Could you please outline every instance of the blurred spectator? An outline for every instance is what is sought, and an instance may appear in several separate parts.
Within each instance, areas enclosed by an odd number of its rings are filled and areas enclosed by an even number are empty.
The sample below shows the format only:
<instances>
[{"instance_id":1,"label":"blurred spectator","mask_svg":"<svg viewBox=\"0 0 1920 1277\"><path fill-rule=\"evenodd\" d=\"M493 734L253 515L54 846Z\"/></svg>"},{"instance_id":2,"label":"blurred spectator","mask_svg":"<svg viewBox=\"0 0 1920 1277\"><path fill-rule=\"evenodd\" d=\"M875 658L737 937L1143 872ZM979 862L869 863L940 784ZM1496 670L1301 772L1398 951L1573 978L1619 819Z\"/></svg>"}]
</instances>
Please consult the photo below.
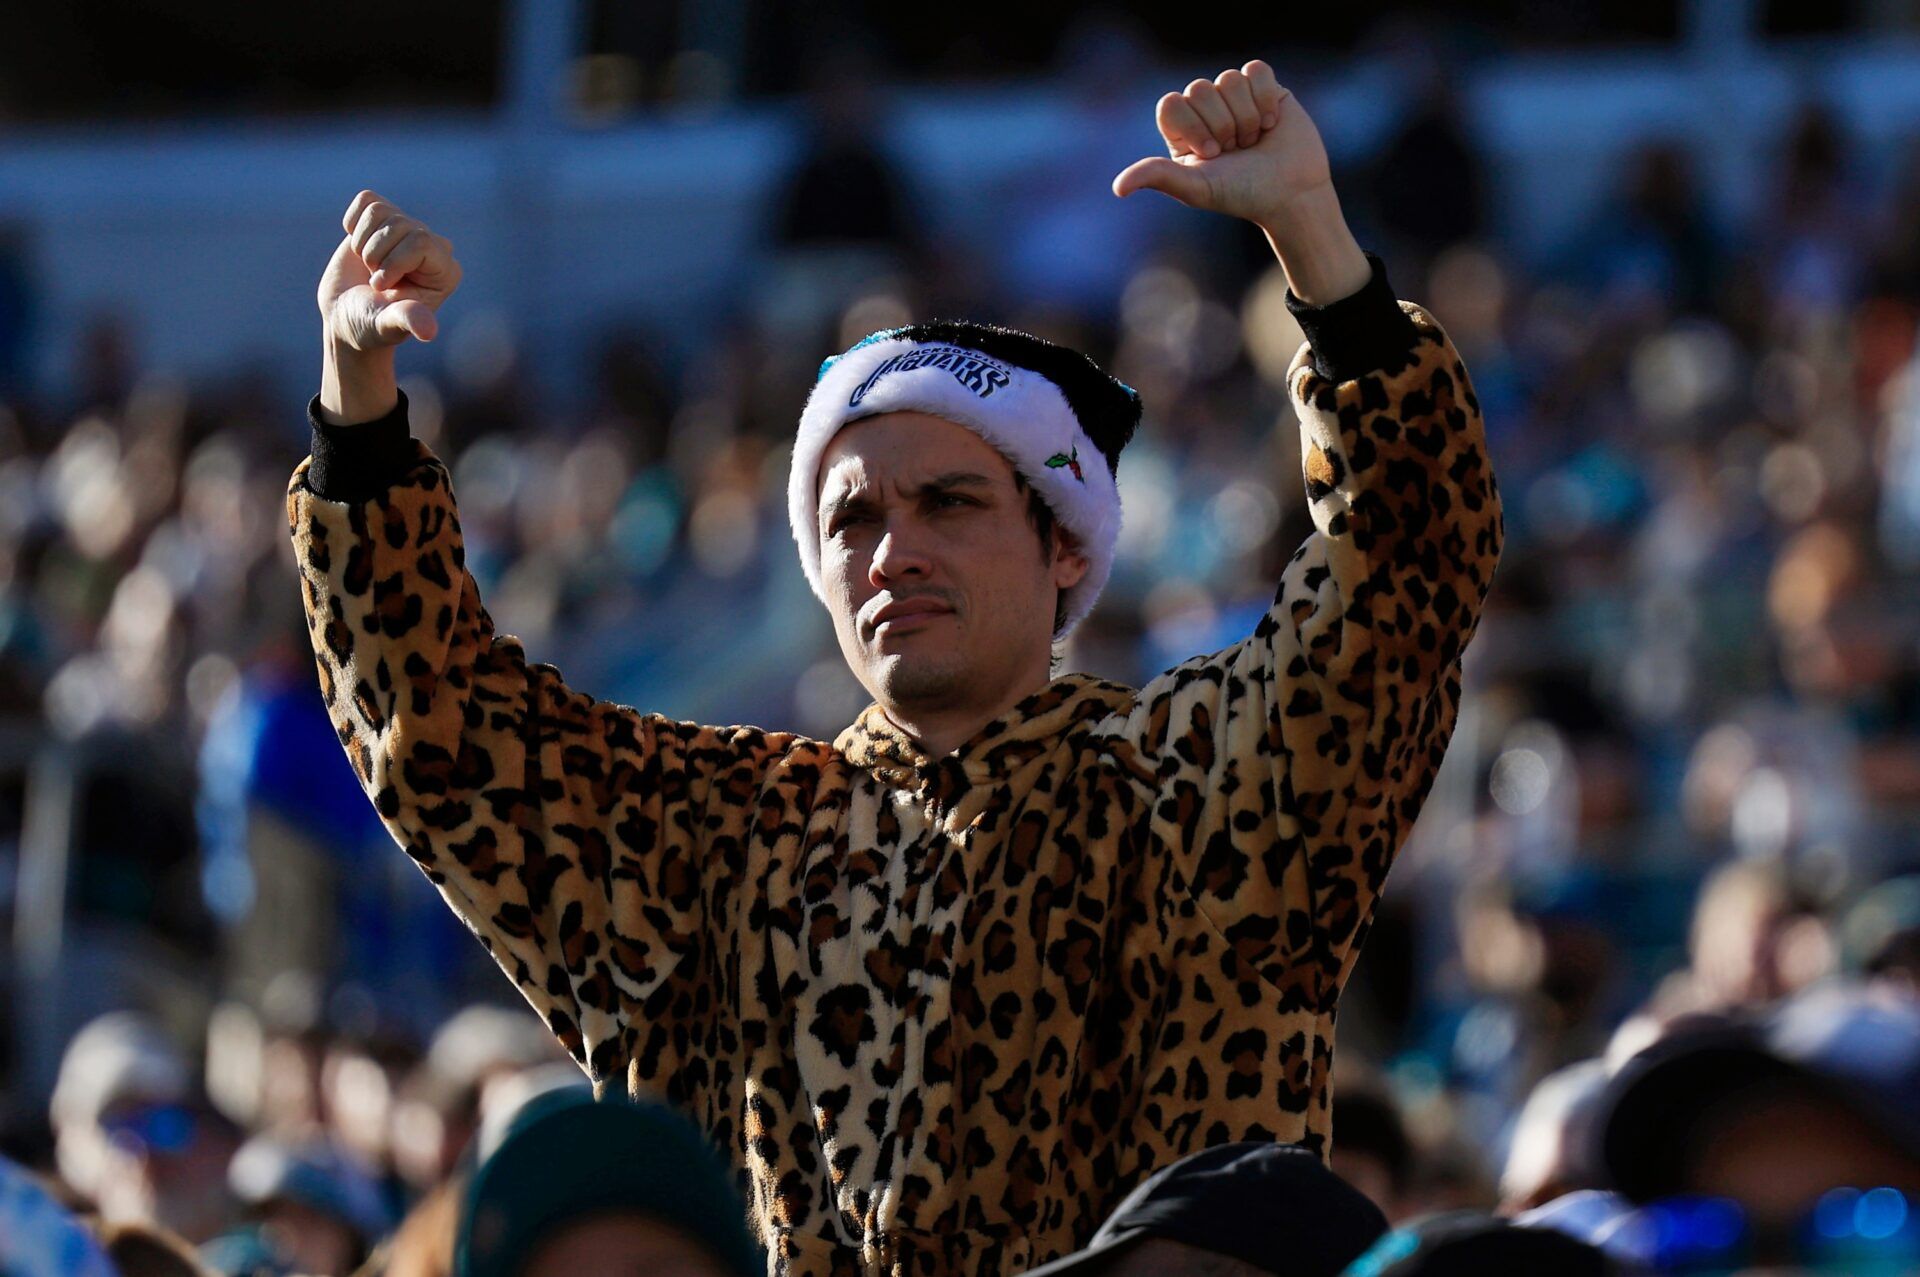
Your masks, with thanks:
<instances>
[{"instance_id":1,"label":"blurred spectator","mask_svg":"<svg viewBox=\"0 0 1920 1277\"><path fill-rule=\"evenodd\" d=\"M1909 875L1889 880L1870 889L1848 909L1838 929L1847 970L1855 974L1894 985L1912 997L1920 998L1920 875Z\"/></svg>"},{"instance_id":2,"label":"blurred spectator","mask_svg":"<svg viewBox=\"0 0 1920 1277\"><path fill-rule=\"evenodd\" d=\"M1463 1099L1462 1121L1470 1138L1484 1147L1496 1146L1507 1121L1543 1075L1598 1050L1604 1041L1597 1022L1613 975L1611 945L1604 931L1594 923L1592 905L1579 899L1577 875L1563 869L1551 879L1562 900L1545 891L1522 896L1495 880L1463 891L1458 903L1461 965L1476 996L1462 1008L1451 1035L1452 1070Z\"/></svg>"},{"instance_id":3,"label":"blurred spectator","mask_svg":"<svg viewBox=\"0 0 1920 1277\"><path fill-rule=\"evenodd\" d=\"M1592 1159L1593 1123L1607 1078L1607 1068L1601 1060L1584 1060L1553 1073L1536 1085L1517 1117L1501 1182L1501 1214L1515 1215L1577 1190L1596 1188L1602 1179Z\"/></svg>"},{"instance_id":4,"label":"blurred spectator","mask_svg":"<svg viewBox=\"0 0 1920 1277\"><path fill-rule=\"evenodd\" d=\"M915 277L925 242L924 215L897 164L886 154L883 127L890 118L891 88L883 83L869 49L859 39L835 39L801 61L807 70L801 157L773 201L773 276L760 285L767 292L762 311L779 340L817 344L832 317L865 293L890 286L897 292Z\"/></svg>"},{"instance_id":5,"label":"blurred spectator","mask_svg":"<svg viewBox=\"0 0 1920 1277\"><path fill-rule=\"evenodd\" d=\"M328 1039L321 979L311 971L288 969L274 976L261 996L259 1058L257 1069L257 1096L250 1122L257 1130L303 1139L316 1133L323 1123L324 1102L321 1090L321 1072Z\"/></svg>"},{"instance_id":6,"label":"blurred spectator","mask_svg":"<svg viewBox=\"0 0 1920 1277\"><path fill-rule=\"evenodd\" d=\"M1677 314L1711 314L1726 270L1725 244L1713 225L1696 184L1693 161L1684 144L1675 138L1644 144L1621 165L1622 183L1559 255L1560 270L1606 307L1632 312L1650 301Z\"/></svg>"},{"instance_id":7,"label":"blurred spectator","mask_svg":"<svg viewBox=\"0 0 1920 1277\"><path fill-rule=\"evenodd\" d=\"M1300 1146L1266 1143L1221 1144L1181 1159L1154 1172L1123 1200L1080 1251L1031 1270L1032 1277L1145 1277L1149 1274L1285 1275L1289 1277L1334 1277L1386 1230L1388 1221L1367 1197L1326 1168L1315 1153Z\"/></svg>"},{"instance_id":8,"label":"blurred spectator","mask_svg":"<svg viewBox=\"0 0 1920 1277\"><path fill-rule=\"evenodd\" d=\"M1399 1110L1387 1089L1378 1082L1337 1080L1333 1100L1333 1126L1337 1133L1330 1152L1331 1171L1368 1197L1392 1223L1405 1217L1404 1201L1414 1174L1414 1150Z\"/></svg>"},{"instance_id":9,"label":"blurred spectator","mask_svg":"<svg viewBox=\"0 0 1920 1277\"><path fill-rule=\"evenodd\" d=\"M1712 1011L1766 1004L1825 975L1828 951L1823 924L1797 900L1781 866L1775 861L1744 861L1727 864L1714 872L1702 887L1689 941L1692 963L1683 985L1677 984L1669 996L1685 1009Z\"/></svg>"},{"instance_id":10,"label":"blurred spectator","mask_svg":"<svg viewBox=\"0 0 1920 1277\"><path fill-rule=\"evenodd\" d=\"M1920 339L1914 335L1920 324L1909 323L1895 369L1879 389L1886 408L1882 433L1884 491L1878 529L1880 549L1892 566L1908 572L1920 567ZM1920 313L1920 284L1904 297ZM1914 201L1920 207L1920 191Z\"/></svg>"},{"instance_id":11,"label":"blurred spectator","mask_svg":"<svg viewBox=\"0 0 1920 1277\"><path fill-rule=\"evenodd\" d=\"M569 1090L590 1094L589 1082L571 1059L536 1065L517 1073L504 1074L484 1091L479 1126L452 1172L421 1195L393 1235L369 1262L369 1269L393 1277L446 1277L453 1272L453 1254L461 1208L473 1168L491 1156L512 1130L524 1109L554 1091ZM545 1099L546 1104L565 1102Z\"/></svg>"},{"instance_id":12,"label":"blurred spectator","mask_svg":"<svg viewBox=\"0 0 1920 1277\"><path fill-rule=\"evenodd\" d=\"M1777 319L1792 321L1842 310L1862 285L1870 227L1862 212L1869 204L1842 125L1832 111L1820 102L1807 102L1789 128L1765 221L1758 233L1758 253L1764 285L1775 306Z\"/></svg>"},{"instance_id":13,"label":"blurred spectator","mask_svg":"<svg viewBox=\"0 0 1920 1277\"><path fill-rule=\"evenodd\" d=\"M1463 117L1456 88L1458 70L1448 65L1428 26L1404 22L1392 24L1383 46L1407 102L1395 132L1369 164L1362 187L1369 223L1378 225L1382 253L1391 257L1421 293L1434 257L1450 245L1481 238L1487 231L1487 185L1484 162Z\"/></svg>"},{"instance_id":14,"label":"blurred spectator","mask_svg":"<svg viewBox=\"0 0 1920 1277\"><path fill-rule=\"evenodd\" d=\"M482 1005L467 1007L444 1024L429 1047L424 1064L405 1082L392 1110L392 1153L397 1171L418 1190L427 1191L444 1180L480 1129L484 1100L489 1084L541 1063L570 1062L538 1019L525 1009Z\"/></svg>"},{"instance_id":15,"label":"blurred spectator","mask_svg":"<svg viewBox=\"0 0 1920 1277\"><path fill-rule=\"evenodd\" d=\"M231 1212L224 1171L236 1143L224 1121L202 1101L184 1056L156 1023L134 1012L114 1012L89 1023L68 1045L50 1107L61 1175L110 1222L139 1221L155 1222L194 1242L206 1240L226 1224Z\"/></svg>"},{"instance_id":16,"label":"blurred spectator","mask_svg":"<svg viewBox=\"0 0 1920 1277\"><path fill-rule=\"evenodd\" d=\"M329 1041L321 1069L321 1090L329 1138L376 1177L384 1204L395 1214L405 1205L407 1184L397 1168L393 1145L394 1114L398 1093L421 1060L418 1046L409 1035L378 1031L338 1034Z\"/></svg>"},{"instance_id":17,"label":"blurred spectator","mask_svg":"<svg viewBox=\"0 0 1920 1277\"><path fill-rule=\"evenodd\" d=\"M376 1243L393 1226L379 1188L367 1169L337 1148L320 1141L289 1142L270 1136L256 1136L239 1149L228 1170L228 1180L235 1198L247 1209L250 1231L283 1271L325 1277L343 1277L361 1264ZM245 1270L220 1264L218 1240L207 1248L216 1265L232 1273ZM251 1253L250 1238L242 1238L234 1249L241 1254Z\"/></svg>"},{"instance_id":18,"label":"blurred spectator","mask_svg":"<svg viewBox=\"0 0 1920 1277\"><path fill-rule=\"evenodd\" d=\"M533 1065L518 1072L501 1076L486 1088L482 1097L479 1124L468 1152L468 1160L483 1161L495 1152L514 1128L523 1111L536 1102L547 1104L564 1103L564 1098L547 1099L557 1091L591 1091L591 1085L575 1061L567 1060Z\"/></svg>"},{"instance_id":19,"label":"blurred spectator","mask_svg":"<svg viewBox=\"0 0 1920 1277\"><path fill-rule=\"evenodd\" d=\"M596 1104L590 1093L568 1088L548 1093L527 1104L498 1148L480 1165L470 1185L456 1245L454 1270L458 1277L570 1277L618 1265L626 1269L692 1277L758 1277L767 1263L745 1227L746 1209L734 1186L732 1173L689 1120L664 1105L615 1098Z\"/></svg>"},{"instance_id":20,"label":"blurred spectator","mask_svg":"<svg viewBox=\"0 0 1920 1277\"><path fill-rule=\"evenodd\" d=\"M1726 1199L1737 1205L1760 1262L1791 1262L1801 1257L1790 1249L1804 1221L1829 1191L1844 1186L1920 1194L1920 1003L1897 991L1838 984L1807 991L1764 1019L1679 1028L1626 1062L1608 1085L1597 1128L1607 1175L1622 1194L1641 1204L1683 1195Z\"/></svg>"},{"instance_id":21,"label":"blurred spectator","mask_svg":"<svg viewBox=\"0 0 1920 1277\"><path fill-rule=\"evenodd\" d=\"M807 146L776 203L779 213L774 243L789 248L831 244L862 244L890 257L894 269L906 265L903 255L918 238L917 216L907 197L902 176L880 148L877 126L889 116L878 83L878 69L855 41L837 41L805 61L809 74L806 108Z\"/></svg>"},{"instance_id":22,"label":"blurred spectator","mask_svg":"<svg viewBox=\"0 0 1920 1277\"><path fill-rule=\"evenodd\" d=\"M433 1073L458 1089L473 1094L476 1115L481 1094L490 1081L543 1063L560 1061L566 1057L540 1022L525 1006L487 1005L470 1006L448 1020L436 1034L428 1050L426 1063Z\"/></svg>"},{"instance_id":23,"label":"blurred spectator","mask_svg":"<svg viewBox=\"0 0 1920 1277\"><path fill-rule=\"evenodd\" d=\"M277 612L278 625L225 687L210 709L201 746L196 816L202 843L201 882L208 910L227 926L232 995L258 1004L279 980L315 982L304 995L309 1031L333 1014L328 1005L344 987L358 988L371 1005L366 1013L401 1022L424 1036L449 1012L474 955L470 936L404 859L393 857L393 841L368 802L332 731L314 677L310 640L296 607Z\"/></svg>"},{"instance_id":24,"label":"blurred spectator","mask_svg":"<svg viewBox=\"0 0 1920 1277\"><path fill-rule=\"evenodd\" d=\"M1488 1166L1488 1155L1459 1129L1443 1125L1439 1130L1427 1134L1415 1159L1413 1179L1402 1201L1402 1219L1414 1220L1431 1214L1464 1209L1490 1209L1498 1198L1496 1181Z\"/></svg>"}]
</instances>

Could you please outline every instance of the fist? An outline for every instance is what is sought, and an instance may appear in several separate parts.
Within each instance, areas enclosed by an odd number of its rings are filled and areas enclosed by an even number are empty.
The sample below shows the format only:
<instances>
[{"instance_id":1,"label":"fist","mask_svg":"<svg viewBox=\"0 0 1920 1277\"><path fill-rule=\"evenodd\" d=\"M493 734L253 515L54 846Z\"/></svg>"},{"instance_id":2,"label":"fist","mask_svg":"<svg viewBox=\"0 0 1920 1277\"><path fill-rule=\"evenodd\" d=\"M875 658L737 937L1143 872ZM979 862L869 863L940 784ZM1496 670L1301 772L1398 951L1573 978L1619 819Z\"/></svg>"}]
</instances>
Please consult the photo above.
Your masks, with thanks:
<instances>
[{"instance_id":1,"label":"fist","mask_svg":"<svg viewBox=\"0 0 1920 1277\"><path fill-rule=\"evenodd\" d=\"M1256 59L1209 80L1196 78L1183 92L1165 94L1157 103L1156 121L1170 155L1139 160L1114 178L1113 192L1122 198L1140 190L1157 190L1189 206L1245 218L1272 229L1296 198L1332 189L1326 150L1316 127L1289 91L1278 85L1269 64Z\"/></svg>"},{"instance_id":2,"label":"fist","mask_svg":"<svg viewBox=\"0 0 1920 1277\"><path fill-rule=\"evenodd\" d=\"M393 346L411 337L430 342L437 333L437 309L457 287L463 274L449 242L372 191L363 189L352 201L341 220L345 235L330 259L319 285L318 300L328 338L340 346L362 352Z\"/></svg>"}]
</instances>

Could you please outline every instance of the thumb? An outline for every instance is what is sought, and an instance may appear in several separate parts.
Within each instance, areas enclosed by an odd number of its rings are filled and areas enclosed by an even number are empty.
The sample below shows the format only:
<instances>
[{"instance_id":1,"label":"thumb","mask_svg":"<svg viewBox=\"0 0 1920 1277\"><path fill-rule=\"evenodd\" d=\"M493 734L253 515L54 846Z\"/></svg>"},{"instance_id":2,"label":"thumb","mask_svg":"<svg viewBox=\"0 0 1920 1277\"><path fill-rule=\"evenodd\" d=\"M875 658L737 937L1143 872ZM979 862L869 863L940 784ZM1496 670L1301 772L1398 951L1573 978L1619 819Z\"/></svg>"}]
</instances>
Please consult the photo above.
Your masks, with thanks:
<instances>
[{"instance_id":1,"label":"thumb","mask_svg":"<svg viewBox=\"0 0 1920 1277\"><path fill-rule=\"evenodd\" d=\"M1157 190L1189 206L1204 207L1210 202L1210 189L1206 178L1196 169L1166 157L1150 157L1135 162L1117 176L1112 184L1115 195L1123 198L1141 190Z\"/></svg>"},{"instance_id":2,"label":"thumb","mask_svg":"<svg viewBox=\"0 0 1920 1277\"><path fill-rule=\"evenodd\" d=\"M424 342L433 340L437 333L437 317L432 308L421 301L408 299L387 304L381 307L376 316L376 330L382 339L396 343L412 337Z\"/></svg>"}]
</instances>

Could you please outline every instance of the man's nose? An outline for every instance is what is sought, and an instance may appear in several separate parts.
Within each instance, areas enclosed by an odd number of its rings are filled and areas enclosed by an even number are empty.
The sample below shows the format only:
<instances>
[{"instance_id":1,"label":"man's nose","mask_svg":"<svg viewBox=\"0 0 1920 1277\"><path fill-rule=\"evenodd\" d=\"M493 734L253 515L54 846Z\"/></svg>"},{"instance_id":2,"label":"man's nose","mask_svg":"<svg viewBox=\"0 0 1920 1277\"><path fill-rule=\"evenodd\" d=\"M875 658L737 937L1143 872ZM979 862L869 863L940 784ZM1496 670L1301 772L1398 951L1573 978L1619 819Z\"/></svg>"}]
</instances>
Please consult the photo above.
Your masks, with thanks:
<instances>
[{"instance_id":1,"label":"man's nose","mask_svg":"<svg viewBox=\"0 0 1920 1277\"><path fill-rule=\"evenodd\" d=\"M912 575L927 576L931 566L919 535L896 522L889 525L876 545L871 562L870 581L877 586Z\"/></svg>"}]
</instances>

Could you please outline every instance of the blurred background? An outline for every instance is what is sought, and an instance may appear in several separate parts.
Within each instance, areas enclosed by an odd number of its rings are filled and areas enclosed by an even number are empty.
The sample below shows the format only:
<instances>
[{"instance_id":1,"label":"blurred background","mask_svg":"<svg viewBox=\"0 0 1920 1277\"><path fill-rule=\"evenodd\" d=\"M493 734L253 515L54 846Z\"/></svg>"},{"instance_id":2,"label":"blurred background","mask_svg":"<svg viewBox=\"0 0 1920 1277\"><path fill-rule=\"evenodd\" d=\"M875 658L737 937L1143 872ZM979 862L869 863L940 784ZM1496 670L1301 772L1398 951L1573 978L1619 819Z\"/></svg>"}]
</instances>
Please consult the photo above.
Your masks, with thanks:
<instances>
[{"instance_id":1,"label":"blurred background","mask_svg":"<svg viewBox=\"0 0 1920 1277\"><path fill-rule=\"evenodd\" d=\"M472 567L496 623L586 692L677 717L835 735L866 703L798 569L783 505L790 434L818 361L876 327L949 315L1011 323L1087 350L1145 396L1145 424L1119 470L1127 521L1112 582L1064 665L1132 683L1249 634L1308 525L1283 371L1301 338L1260 234L1150 195L1114 200L1112 175L1156 148L1153 102L1192 78L1263 56L1317 120L1355 234L1454 337L1485 407L1510 533L1448 763L1393 878L1341 1019L1343 1118L1396 1218L1434 1205L1540 1201L1593 1172L1515 1137L1540 1081L1688 1016L1757 1008L1839 980L1912 994L1920 937L1920 14L1917 0L1253 5L994 3L947 9L782 0L350 0L305 8L208 0L81 0L11 9L0 53L0 944L0 1153L62 1174L79 1199L160 1217L196 1242L303 1201L347 1238L305 1270L337 1271L445 1180L478 1123L487 1086L561 1058L504 981L374 819L322 714L282 512L319 366L314 289L355 191L372 186L453 240L467 275L434 343L400 352L416 430L451 464Z\"/></svg>"}]
</instances>

